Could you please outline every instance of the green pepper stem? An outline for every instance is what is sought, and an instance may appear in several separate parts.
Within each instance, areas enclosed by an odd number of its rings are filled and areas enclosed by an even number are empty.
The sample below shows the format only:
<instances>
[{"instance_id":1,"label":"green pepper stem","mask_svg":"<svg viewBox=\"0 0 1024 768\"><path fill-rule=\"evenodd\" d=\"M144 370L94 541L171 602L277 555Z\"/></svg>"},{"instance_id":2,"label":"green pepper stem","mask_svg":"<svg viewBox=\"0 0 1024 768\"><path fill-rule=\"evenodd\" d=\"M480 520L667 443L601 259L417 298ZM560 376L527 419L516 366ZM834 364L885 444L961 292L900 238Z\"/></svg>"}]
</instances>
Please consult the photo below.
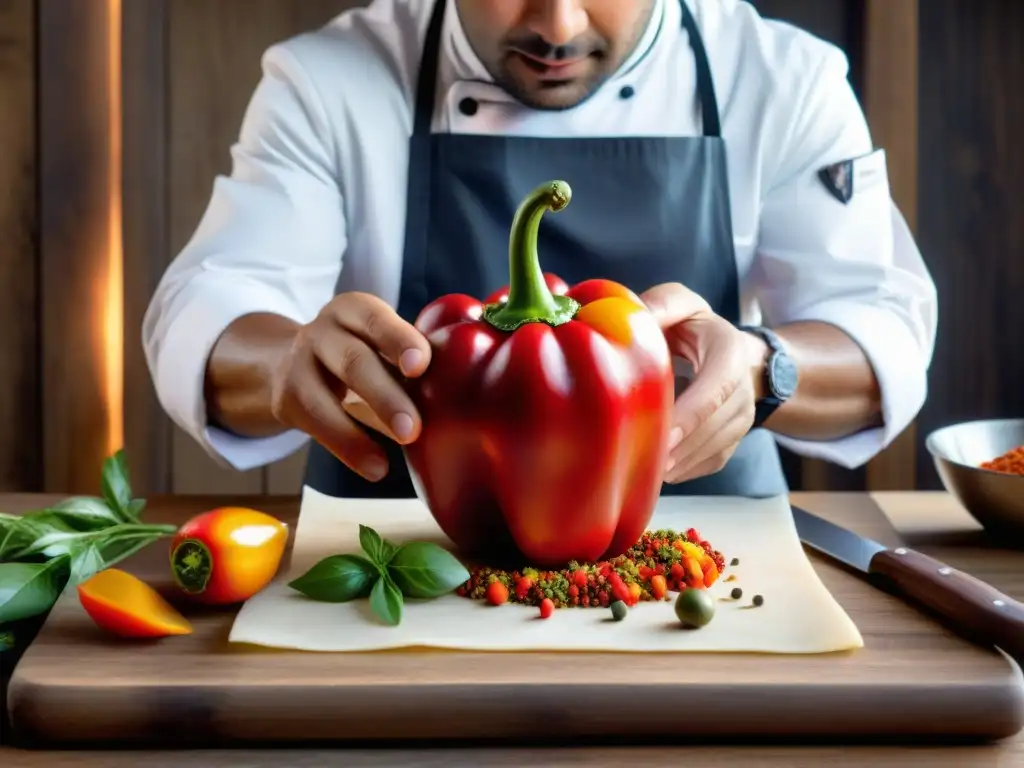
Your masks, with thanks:
<instances>
[{"instance_id":1,"label":"green pepper stem","mask_svg":"<svg viewBox=\"0 0 1024 768\"><path fill-rule=\"evenodd\" d=\"M546 284L537 249L537 241L541 219L548 210L557 212L565 208L571 199L571 189L566 182L557 180L542 184L532 191L519 206L512 224L509 243L509 294L507 302L488 305L484 310L484 319L497 329L510 332L527 323L536 322L557 326L571 320L580 307L579 303L568 297L553 295Z\"/></svg>"}]
</instances>

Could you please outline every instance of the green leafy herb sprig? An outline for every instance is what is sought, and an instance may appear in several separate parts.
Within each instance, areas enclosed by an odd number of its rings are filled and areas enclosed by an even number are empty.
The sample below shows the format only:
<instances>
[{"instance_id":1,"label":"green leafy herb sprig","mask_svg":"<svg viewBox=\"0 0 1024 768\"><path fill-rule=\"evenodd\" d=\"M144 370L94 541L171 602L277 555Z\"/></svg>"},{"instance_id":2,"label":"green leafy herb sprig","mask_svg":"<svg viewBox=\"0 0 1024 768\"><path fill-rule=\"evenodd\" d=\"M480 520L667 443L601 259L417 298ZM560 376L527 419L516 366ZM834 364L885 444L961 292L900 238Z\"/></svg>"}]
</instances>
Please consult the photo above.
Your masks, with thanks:
<instances>
[{"instance_id":1,"label":"green leafy herb sprig","mask_svg":"<svg viewBox=\"0 0 1024 768\"><path fill-rule=\"evenodd\" d=\"M0 650L12 643L6 624L47 613L66 588L83 582L99 571L112 566L157 540L171 535L177 530L174 525L147 525L140 519L146 502L133 496L123 452L119 451L103 462L100 497L71 496L52 507L18 515L0 514Z\"/></svg>"},{"instance_id":2,"label":"green leafy herb sprig","mask_svg":"<svg viewBox=\"0 0 1024 768\"><path fill-rule=\"evenodd\" d=\"M420 600L434 599L452 591L469 579L470 575L466 568L447 550L433 543L419 541L398 545L383 538L372 528L360 524L359 539L364 554L345 554L329 556L316 564L303 575L291 582L288 586L317 601L341 603L369 597L370 608L384 623L393 626L401 622L405 598Z\"/></svg>"}]
</instances>

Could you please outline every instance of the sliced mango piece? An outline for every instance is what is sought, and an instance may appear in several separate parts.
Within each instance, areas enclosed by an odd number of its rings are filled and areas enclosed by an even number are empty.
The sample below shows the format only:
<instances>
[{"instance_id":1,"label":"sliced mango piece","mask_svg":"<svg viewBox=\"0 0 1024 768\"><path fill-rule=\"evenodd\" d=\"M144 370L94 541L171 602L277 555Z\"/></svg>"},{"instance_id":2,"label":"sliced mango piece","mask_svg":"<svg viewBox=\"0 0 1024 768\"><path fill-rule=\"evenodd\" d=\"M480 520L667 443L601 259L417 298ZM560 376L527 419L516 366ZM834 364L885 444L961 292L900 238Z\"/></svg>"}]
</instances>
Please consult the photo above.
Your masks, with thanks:
<instances>
[{"instance_id":1,"label":"sliced mango piece","mask_svg":"<svg viewBox=\"0 0 1024 768\"><path fill-rule=\"evenodd\" d=\"M120 637L133 638L156 638L168 636L192 634L193 628L187 619L147 584L131 574L115 568L109 568L99 572L77 587L81 605L98 626Z\"/></svg>"}]
</instances>

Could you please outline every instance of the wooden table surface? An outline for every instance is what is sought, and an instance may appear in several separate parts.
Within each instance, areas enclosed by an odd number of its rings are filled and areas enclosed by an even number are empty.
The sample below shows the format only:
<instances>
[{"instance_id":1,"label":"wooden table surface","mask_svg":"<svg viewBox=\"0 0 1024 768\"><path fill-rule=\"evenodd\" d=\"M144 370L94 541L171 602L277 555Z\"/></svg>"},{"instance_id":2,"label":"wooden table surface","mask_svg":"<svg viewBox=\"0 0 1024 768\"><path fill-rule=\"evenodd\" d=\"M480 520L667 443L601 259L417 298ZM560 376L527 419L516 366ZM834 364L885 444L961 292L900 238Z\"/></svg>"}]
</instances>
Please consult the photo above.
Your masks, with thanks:
<instances>
[{"instance_id":1,"label":"wooden table surface","mask_svg":"<svg viewBox=\"0 0 1024 768\"><path fill-rule=\"evenodd\" d=\"M7 746L0 731L0 765L5 768L67 766L115 768L142 766L202 765L217 766L316 766L339 763L362 766L518 766L534 764L548 766L661 766L685 761L689 765L757 766L763 768L823 765L827 760L842 766L928 765L938 767L1024 766L1024 734L993 745L929 747L900 746L676 746L643 745L615 747L578 745L554 748L526 744L503 747L424 747L398 749L220 750L186 751L59 752L18 750ZM948 495L941 493L887 492L872 495L906 543L986 581L1015 598L1024 600L1024 552L1003 549L987 539L979 527ZM0 495L0 510L14 512L36 508L54 499L40 496ZM242 500L285 518L294 518L298 503L293 499ZM793 494L793 503L811 508L828 503L828 493ZM187 508L194 512L196 502L190 499Z\"/></svg>"}]
</instances>

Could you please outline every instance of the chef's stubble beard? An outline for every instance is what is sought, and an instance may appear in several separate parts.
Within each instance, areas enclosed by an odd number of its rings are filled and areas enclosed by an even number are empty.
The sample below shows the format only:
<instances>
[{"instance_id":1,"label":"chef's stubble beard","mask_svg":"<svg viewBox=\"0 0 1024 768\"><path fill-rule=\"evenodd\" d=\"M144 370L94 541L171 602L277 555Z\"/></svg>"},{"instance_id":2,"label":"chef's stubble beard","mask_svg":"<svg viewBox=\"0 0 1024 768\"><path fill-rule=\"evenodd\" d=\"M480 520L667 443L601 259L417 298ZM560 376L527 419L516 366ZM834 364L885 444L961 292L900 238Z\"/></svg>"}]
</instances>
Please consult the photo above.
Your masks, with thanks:
<instances>
[{"instance_id":1,"label":"chef's stubble beard","mask_svg":"<svg viewBox=\"0 0 1024 768\"><path fill-rule=\"evenodd\" d=\"M509 58L504 58L498 66L487 66L496 84L525 106L542 111L567 111L584 103L594 96L601 88L633 54L651 23L656 5L655 0L631 0L637 2L643 1L647 6L642 14L638 16L620 60L610 72L599 72L577 84L562 84L554 81L547 87L542 86L539 93L556 91L561 88L576 90L580 95L560 103L552 103L548 100L533 98L531 91L521 85L511 73L508 66ZM602 55L607 56L607 50Z\"/></svg>"}]
</instances>

